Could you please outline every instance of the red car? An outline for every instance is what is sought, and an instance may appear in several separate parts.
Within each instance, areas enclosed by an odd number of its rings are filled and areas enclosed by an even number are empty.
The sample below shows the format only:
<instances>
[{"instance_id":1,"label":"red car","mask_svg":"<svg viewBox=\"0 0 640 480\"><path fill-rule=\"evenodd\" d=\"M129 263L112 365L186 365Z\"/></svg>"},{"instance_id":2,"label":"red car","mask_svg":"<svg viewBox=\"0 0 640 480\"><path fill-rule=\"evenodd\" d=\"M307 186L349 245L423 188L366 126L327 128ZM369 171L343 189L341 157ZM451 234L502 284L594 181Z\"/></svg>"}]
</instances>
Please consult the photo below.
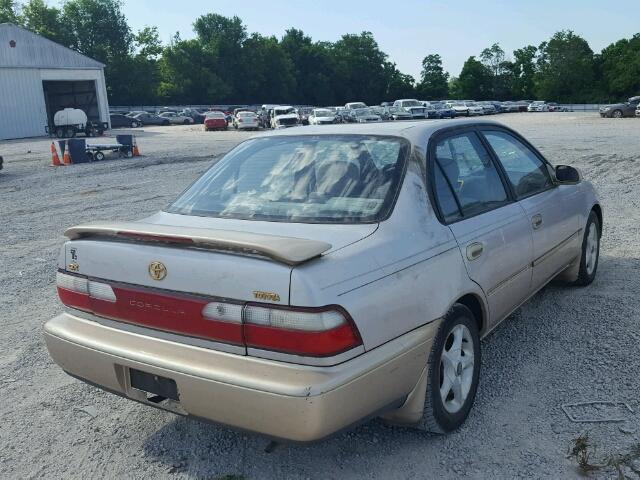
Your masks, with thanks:
<instances>
[{"instance_id":1,"label":"red car","mask_svg":"<svg viewBox=\"0 0 640 480\"><path fill-rule=\"evenodd\" d=\"M204 124L205 131L220 130L227 130L227 123L226 118L224 112L218 111L212 111L206 113Z\"/></svg>"}]
</instances>

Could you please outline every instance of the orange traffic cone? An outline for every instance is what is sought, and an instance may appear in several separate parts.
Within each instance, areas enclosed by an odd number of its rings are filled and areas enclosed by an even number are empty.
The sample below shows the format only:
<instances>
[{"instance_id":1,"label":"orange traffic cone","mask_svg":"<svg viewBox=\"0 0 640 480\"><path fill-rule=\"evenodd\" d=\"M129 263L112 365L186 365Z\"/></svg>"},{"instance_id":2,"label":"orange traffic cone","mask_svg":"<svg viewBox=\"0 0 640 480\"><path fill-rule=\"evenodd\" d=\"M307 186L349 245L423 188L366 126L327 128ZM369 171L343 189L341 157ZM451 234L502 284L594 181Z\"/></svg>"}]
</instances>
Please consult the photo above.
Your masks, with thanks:
<instances>
[{"instance_id":1,"label":"orange traffic cone","mask_svg":"<svg viewBox=\"0 0 640 480\"><path fill-rule=\"evenodd\" d=\"M71 165L72 163L71 155L70 154L68 141L69 140L65 141L65 148L63 156L63 159L64 165Z\"/></svg>"},{"instance_id":2,"label":"orange traffic cone","mask_svg":"<svg viewBox=\"0 0 640 480\"><path fill-rule=\"evenodd\" d=\"M63 166L58 155L54 142L53 143L52 141L51 146L52 163L51 166L54 167Z\"/></svg>"},{"instance_id":3,"label":"orange traffic cone","mask_svg":"<svg viewBox=\"0 0 640 480\"><path fill-rule=\"evenodd\" d=\"M133 140L133 156L140 156L140 152L138 147L136 138L134 135Z\"/></svg>"}]
</instances>

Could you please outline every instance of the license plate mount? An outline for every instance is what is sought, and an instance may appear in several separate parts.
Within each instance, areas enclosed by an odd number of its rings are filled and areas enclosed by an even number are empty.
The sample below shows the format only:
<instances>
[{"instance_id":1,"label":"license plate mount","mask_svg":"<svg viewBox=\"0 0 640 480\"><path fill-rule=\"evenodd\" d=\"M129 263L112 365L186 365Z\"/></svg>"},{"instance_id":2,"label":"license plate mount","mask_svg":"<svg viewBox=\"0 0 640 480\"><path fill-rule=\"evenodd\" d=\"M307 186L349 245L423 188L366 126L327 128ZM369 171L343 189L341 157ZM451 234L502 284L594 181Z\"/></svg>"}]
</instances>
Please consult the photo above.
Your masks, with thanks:
<instances>
[{"instance_id":1,"label":"license plate mount","mask_svg":"<svg viewBox=\"0 0 640 480\"><path fill-rule=\"evenodd\" d=\"M179 401L179 397L176 382L172 379L130 368L129 371L130 383L131 387L149 394L161 397L164 399L170 399L175 401Z\"/></svg>"}]
</instances>

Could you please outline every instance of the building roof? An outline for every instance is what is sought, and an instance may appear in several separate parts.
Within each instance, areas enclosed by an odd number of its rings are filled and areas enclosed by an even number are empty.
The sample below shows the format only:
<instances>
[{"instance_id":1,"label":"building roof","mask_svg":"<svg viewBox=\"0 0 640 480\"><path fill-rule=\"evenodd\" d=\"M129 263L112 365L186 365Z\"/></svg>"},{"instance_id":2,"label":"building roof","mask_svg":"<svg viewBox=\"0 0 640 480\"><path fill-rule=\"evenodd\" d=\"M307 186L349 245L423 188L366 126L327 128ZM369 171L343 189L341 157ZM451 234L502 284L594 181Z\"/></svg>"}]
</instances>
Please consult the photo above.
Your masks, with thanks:
<instances>
[{"instance_id":1,"label":"building roof","mask_svg":"<svg viewBox=\"0 0 640 480\"><path fill-rule=\"evenodd\" d=\"M0 68L6 67L11 68L37 68L60 69L102 69L105 65L97 61L21 27L10 23L0 23Z\"/></svg>"}]
</instances>

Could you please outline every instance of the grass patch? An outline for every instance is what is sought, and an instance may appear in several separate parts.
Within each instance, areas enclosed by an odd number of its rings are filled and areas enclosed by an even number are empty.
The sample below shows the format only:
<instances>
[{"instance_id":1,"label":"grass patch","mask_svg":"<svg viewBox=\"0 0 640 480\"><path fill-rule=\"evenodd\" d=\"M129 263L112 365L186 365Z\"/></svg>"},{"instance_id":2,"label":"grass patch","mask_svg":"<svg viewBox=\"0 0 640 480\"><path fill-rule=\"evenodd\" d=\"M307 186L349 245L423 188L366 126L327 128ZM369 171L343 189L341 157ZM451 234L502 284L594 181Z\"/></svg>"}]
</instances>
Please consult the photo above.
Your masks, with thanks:
<instances>
[{"instance_id":1,"label":"grass patch","mask_svg":"<svg viewBox=\"0 0 640 480\"><path fill-rule=\"evenodd\" d=\"M636 474L640 476L640 469L633 465L636 460L640 460L640 444L634 445L629 452L620 454L614 454L603 457L600 461L596 461L596 446L591 442L588 432L573 439L569 447L567 457L576 461L580 473L584 475L588 475L593 472L611 470L617 474L619 480L624 480L628 478L625 474L624 467L626 467Z\"/></svg>"}]
</instances>

